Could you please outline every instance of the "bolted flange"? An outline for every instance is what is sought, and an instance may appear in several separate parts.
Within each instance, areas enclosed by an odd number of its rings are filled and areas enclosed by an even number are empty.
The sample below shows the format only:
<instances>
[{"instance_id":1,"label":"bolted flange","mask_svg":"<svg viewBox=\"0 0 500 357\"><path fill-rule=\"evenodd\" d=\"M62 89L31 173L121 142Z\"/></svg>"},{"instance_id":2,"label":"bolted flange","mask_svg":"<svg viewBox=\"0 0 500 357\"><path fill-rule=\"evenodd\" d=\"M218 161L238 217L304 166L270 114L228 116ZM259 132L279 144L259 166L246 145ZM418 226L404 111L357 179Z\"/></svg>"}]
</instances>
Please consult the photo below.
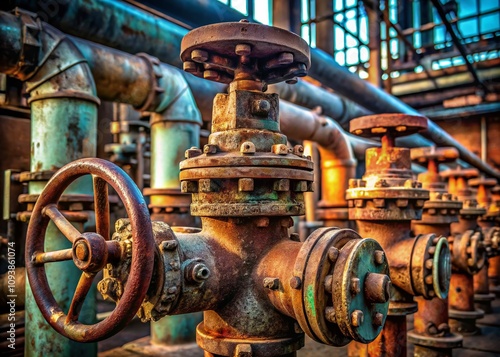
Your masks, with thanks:
<instances>
[{"instance_id":1,"label":"bolted flange","mask_svg":"<svg viewBox=\"0 0 500 357\"><path fill-rule=\"evenodd\" d=\"M372 341L380 332L385 320L388 310L391 281L388 275L389 271L387 260L381 258L383 250L377 242L371 239L361 239L357 233L349 229L322 228L313 232L304 243L295 261L294 278L300 279L301 285L293 290L293 306L297 320L302 329L312 338L323 343L336 346L346 345L351 339L365 343Z\"/></svg>"}]
</instances>

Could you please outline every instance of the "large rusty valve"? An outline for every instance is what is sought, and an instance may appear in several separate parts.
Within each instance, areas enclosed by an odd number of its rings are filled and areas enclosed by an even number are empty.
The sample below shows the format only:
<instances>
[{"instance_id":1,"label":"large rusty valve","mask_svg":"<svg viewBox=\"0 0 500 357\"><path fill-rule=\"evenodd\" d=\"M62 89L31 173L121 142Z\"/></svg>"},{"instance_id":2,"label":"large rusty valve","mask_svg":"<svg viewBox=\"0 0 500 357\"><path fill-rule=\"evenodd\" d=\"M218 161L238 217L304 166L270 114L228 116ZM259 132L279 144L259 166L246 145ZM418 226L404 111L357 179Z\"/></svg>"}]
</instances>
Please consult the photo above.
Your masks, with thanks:
<instances>
[{"instance_id":1,"label":"large rusty valve","mask_svg":"<svg viewBox=\"0 0 500 357\"><path fill-rule=\"evenodd\" d=\"M362 117L352 120L350 124L351 133L366 137L381 137L382 148L371 148L366 151L366 172L362 180L354 179L350 181L350 189L346 191L350 207L350 219L359 220L360 229L367 229L362 234L371 235L366 222L384 221L403 222L403 227L409 227L411 219L420 219L425 201L429 199L429 191L422 189L422 184L412 178L410 149L395 147L395 138L415 133L428 127L426 117L397 114L385 114ZM446 237L437 237L432 234L420 235L416 238L404 237L402 232L395 232L391 227L377 229L378 233L387 230L386 237L377 238L387 252L391 265L391 273L394 285L413 295L429 298L438 297L443 298L447 296L451 271L449 248Z\"/></svg>"},{"instance_id":2,"label":"large rusty valve","mask_svg":"<svg viewBox=\"0 0 500 357\"><path fill-rule=\"evenodd\" d=\"M493 178L478 177L469 180L468 183L470 187L477 187L477 203L486 210L486 214L480 218L478 222L482 229L485 237L484 242L488 256L495 256L500 254L500 228L496 222L500 216L500 206L492 201L491 193L491 189L496 186L497 180Z\"/></svg>"},{"instance_id":3,"label":"large rusty valve","mask_svg":"<svg viewBox=\"0 0 500 357\"><path fill-rule=\"evenodd\" d=\"M182 50L181 55L184 70L200 77L217 82L228 83L240 79L254 80L270 84L283 81L296 82L295 77L305 76L310 65L310 50L306 42L296 35L283 29L252 23L243 20L239 22L220 23L206 26L190 31L183 39L181 45Z\"/></svg>"},{"instance_id":4,"label":"large rusty valve","mask_svg":"<svg viewBox=\"0 0 500 357\"><path fill-rule=\"evenodd\" d=\"M142 303L151 281L154 260L150 258L155 249L152 230L147 206L139 190L132 180L117 166L101 159L81 159L68 164L55 173L40 195L33 210L28 229L26 247L26 265L28 278L34 297L43 316L52 327L61 334L73 340L81 342L92 342L107 338L121 330L135 315ZM110 232L109 201L107 184L111 185L118 194L125 206L130 222L132 237L128 244L131 251L131 265L127 284L115 309L108 318L93 325L85 325L78 321L80 311L97 273L107 265L119 262L123 257L128 256L127 247L114 240L110 240ZM65 189L78 178L89 174L93 176L96 232L79 232L58 208L58 202ZM68 312L62 311L51 291L45 272L44 264L72 260L82 273ZM48 252L44 252L45 232L50 222L54 223L61 232L72 244L72 248L63 250Z\"/></svg>"}]
</instances>

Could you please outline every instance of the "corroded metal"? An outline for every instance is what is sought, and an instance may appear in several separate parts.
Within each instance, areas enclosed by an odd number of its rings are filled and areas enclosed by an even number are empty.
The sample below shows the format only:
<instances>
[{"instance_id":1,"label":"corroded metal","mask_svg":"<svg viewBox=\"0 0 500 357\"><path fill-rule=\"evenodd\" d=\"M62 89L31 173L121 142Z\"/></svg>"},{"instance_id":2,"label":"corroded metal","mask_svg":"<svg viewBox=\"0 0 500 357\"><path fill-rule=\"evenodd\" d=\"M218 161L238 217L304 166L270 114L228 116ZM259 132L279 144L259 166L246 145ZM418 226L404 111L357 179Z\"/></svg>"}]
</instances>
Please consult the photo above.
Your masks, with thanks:
<instances>
[{"instance_id":1,"label":"corroded metal","mask_svg":"<svg viewBox=\"0 0 500 357\"><path fill-rule=\"evenodd\" d=\"M474 276L474 288L475 294L474 299L477 307L487 313L492 313L492 309L491 302L495 299L495 295L489 291L489 284L488 273L490 261L494 257L500 254L500 227L498 223L500 216L500 208L496 203L492 202L491 189L497 184L497 180L481 177L469 180L468 184L472 187L477 187L477 193L476 197L478 204L486 210L486 214L478 219L478 223L482 230L484 235L484 244L488 258L485 263L486 267L482 269L479 273ZM496 263L494 260L492 263Z\"/></svg>"},{"instance_id":2,"label":"corroded metal","mask_svg":"<svg viewBox=\"0 0 500 357\"><path fill-rule=\"evenodd\" d=\"M415 234L427 234L432 232L445 237L451 237L450 224L458 221L458 215L463 203L446 190L446 184L439 175L439 164L455 162L458 157L458 152L453 148L445 148L425 147L411 150L411 156L413 160L427 167L427 171L419 174L418 178L424 188L430 191L430 199L424 203L422 218L412 222L412 228ZM462 337L450 331L448 309L448 297L428 300L417 298L418 310L414 317L414 330L408 333L408 340L415 345L415 355L422 356L451 356L453 348L462 347ZM464 258L459 256L451 261L460 261ZM451 251L452 256L457 252Z\"/></svg>"},{"instance_id":3,"label":"corroded metal","mask_svg":"<svg viewBox=\"0 0 500 357\"><path fill-rule=\"evenodd\" d=\"M379 333L386 317L390 282L387 262L375 262L374 251L384 251L374 240L361 240L354 231L329 228L315 231L302 244L287 233L293 222L289 216L304 214L304 192L312 190L313 164L301 145L288 148L286 137L279 132L278 99L277 95L261 93L268 83L291 79L297 75L304 75L309 63L307 46L294 35L272 28L242 22L209 26L193 31L183 40L181 57L185 62L184 69L214 81L231 81L228 94L218 94L214 101L212 132L203 150L193 148L186 151L186 160L181 163L181 187L183 191L193 193L192 214L202 216L203 229L200 234L208 238L207 243L218 259L205 257L203 261L214 275L203 283L201 289L205 290L218 278L222 267L227 275L217 291L234 288L222 305L211 307L216 300L207 299L203 304L213 310L205 312L204 322L197 328L197 343L209 354L229 356L238 355L275 355L292 354L303 345L303 331L315 340L340 347L352 339L364 342L372 341ZM187 238L179 236L180 245L184 248ZM182 309L185 303L182 298L177 309ZM190 299L191 308L200 304Z\"/></svg>"},{"instance_id":4,"label":"corroded metal","mask_svg":"<svg viewBox=\"0 0 500 357\"><path fill-rule=\"evenodd\" d=\"M490 291L498 297L500 296L500 256L496 256L489 259L490 265L488 271L488 275L490 286ZM500 186L498 185L491 189L492 203L496 208L500 209ZM500 218L497 218L496 223L500 223Z\"/></svg>"},{"instance_id":5,"label":"corroded metal","mask_svg":"<svg viewBox=\"0 0 500 357\"><path fill-rule=\"evenodd\" d=\"M290 216L304 213L303 193L312 189L312 161L304 155L302 146L288 147L286 137L279 132L278 99L276 95L262 93L264 83L258 79L289 80L289 56L281 54L294 48L308 48L297 35L281 35L271 48L282 62L261 71L258 66L274 57L271 52L249 52L249 44L232 46L238 62L228 94L219 94L215 101L212 133L203 150L194 147L186 151L186 160L180 164L181 190L193 194L192 213L201 216L203 229L173 229L163 222L150 222L144 204L132 182L117 174L114 181L108 171L118 172L114 165L108 164L105 170L96 170L104 163L90 160L75 162L56 174L44 193L40 195L32 221L45 223L49 217L42 217L41 208L57 201L65 185L52 186L65 178L89 171L114 186L124 202L130 221L119 219L111 241L106 241L98 234L79 234L66 225L51 205L47 210L73 240L72 259L87 275L76 294L84 293L92 274L104 267L104 278L99 284L99 290L105 298L118 302L117 309L109 318L114 320L112 327L107 320L91 327L76 326L65 330L60 326L61 319L52 321L54 328L75 340L83 337L74 331L86 331L88 340L102 338L116 332L137 311L142 320L157 320L166 315L204 311L204 321L197 327L197 342L208 354L228 356L257 355L293 355L304 343L304 331L316 340L332 345L342 345L353 339L365 343L376 338L383 326L387 313L390 287L389 266L381 245L372 239L362 239L353 230L332 228L317 230L303 243L297 241L296 236L287 232L294 222ZM249 35L253 40L258 35L264 39L283 32L271 28L238 23L227 26L257 32ZM189 58L203 59L202 41L190 48ZM30 226L31 237L43 237L43 225ZM92 260L93 252L104 252L112 246L111 254ZM105 221L97 219L99 234L109 229ZM35 269L34 284L44 284L43 275ZM96 192L105 192L102 181L95 180ZM32 239L29 251L40 249L40 242ZM133 302L129 294L140 287ZM70 316L76 316L78 309L72 308ZM118 309L121 313L121 320L114 315ZM256 40L257 50L264 41ZM212 43L208 49L219 48ZM220 44L227 45L222 36ZM137 275L144 274L138 283ZM120 310L127 303L127 311Z\"/></svg>"},{"instance_id":6,"label":"corroded metal","mask_svg":"<svg viewBox=\"0 0 500 357\"><path fill-rule=\"evenodd\" d=\"M451 224L451 234L449 241L452 254L453 273L450 286L449 307L450 326L452 331L464 334L474 334L480 331L476 324L476 320L484 316L484 311L476 308L474 304L474 275L486 268L487 259L483 233L476 220L485 214L486 210L479 205L468 184L468 179L478 176L478 171L474 169L464 169L459 166L455 169L443 171L439 174L448 180L448 192L454 195L464 204L459 212L459 221Z\"/></svg>"},{"instance_id":7,"label":"corroded metal","mask_svg":"<svg viewBox=\"0 0 500 357\"><path fill-rule=\"evenodd\" d=\"M57 331L63 335L76 341L85 342L97 341L108 337L123 328L133 317L140 306L148 288L152 274L154 249L152 232L147 207L139 191L130 178L119 168L105 161L97 159L81 159L67 165L53 176L38 199L31 217L27 235L26 250L26 266L28 278L36 301L47 322ZM78 322L79 313L86 295L91 287L95 275L107 265L111 265L123 259L131 259L131 268L117 307L105 320L93 325L85 325ZM76 179L87 174L94 175L94 190L97 233L81 233L67 221L57 208L59 198L67 187ZM72 259L82 273L68 312L62 311L51 292L44 269L46 263ZM125 243L109 239L109 213L105 212L109 204L107 196L106 184L110 184L115 190L123 201L130 219L130 229L133 237ZM72 244L70 256L67 251L53 252L44 252L45 233L50 220L54 223Z\"/></svg>"},{"instance_id":8,"label":"corroded metal","mask_svg":"<svg viewBox=\"0 0 500 357\"><path fill-rule=\"evenodd\" d=\"M381 148L369 148L366 152L366 169L363 179L351 179L346 195L349 205L349 218L356 220L359 232L363 236L369 236L377 240L384 249L387 255L393 287L387 322L379 337L365 348L351 344L349 348L349 355L361 353L371 356L378 356L382 351L392 356L406 356L406 315L414 313L417 309L417 305L413 300L413 296L420 296L426 299L437 297L442 298L447 296L451 272L449 247L445 237L437 236L430 232L411 237L411 219L420 219L425 202L429 197L429 191L422 188L422 183L412 179L410 149L395 147L394 142L396 137L412 134L427 128L427 120L423 117L394 114L385 114L364 117L351 121L350 131L358 135L368 137L381 137Z\"/></svg>"}]
</instances>

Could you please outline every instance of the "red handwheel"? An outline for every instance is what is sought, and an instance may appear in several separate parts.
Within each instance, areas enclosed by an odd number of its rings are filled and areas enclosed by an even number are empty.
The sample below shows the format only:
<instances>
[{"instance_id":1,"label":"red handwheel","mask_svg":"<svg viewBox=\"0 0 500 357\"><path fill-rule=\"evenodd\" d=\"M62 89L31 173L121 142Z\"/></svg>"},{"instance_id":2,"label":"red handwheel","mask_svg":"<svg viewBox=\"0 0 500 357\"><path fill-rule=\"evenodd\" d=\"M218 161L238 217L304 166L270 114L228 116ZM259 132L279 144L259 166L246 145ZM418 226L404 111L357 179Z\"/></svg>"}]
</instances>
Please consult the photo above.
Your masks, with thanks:
<instances>
[{"instance_id":1,"label":"red handwheel","mask_svg":"<svg viewBox=\"0 0 500 357\"><path fill-rule=\"evenodd\" d=\"M47 322L59 333L73 340L81 342L90 342L102 340L115 334L126 326L140 308L149 286L153 272L155 245L151 222L147 206L141 193L130 177L116 165L104 160L92 158L77 160L65 166L55 173L40 195L34 207L27 232L26 253L26 263L27 273L32 292L39 308ZM132 237L131 262L129 275L122 295L112 313L102 321L92 325L87 325L78 321L81 308L97 273L109 263L116 263L127 253L118 241L110 240L110 228L108 184L112 186L123 202L131 225ZM59 210L57 204L64 190L76 179L87 174L92 175L93 179L96 232L79 232ZM82 272L67 314L62 310L56 301L50 288L45 271L45 264L71 259ZM44 246L46 229L51 220L72 244L72 248L58 251L44 252Z\"/></svg>"}]
</instances>

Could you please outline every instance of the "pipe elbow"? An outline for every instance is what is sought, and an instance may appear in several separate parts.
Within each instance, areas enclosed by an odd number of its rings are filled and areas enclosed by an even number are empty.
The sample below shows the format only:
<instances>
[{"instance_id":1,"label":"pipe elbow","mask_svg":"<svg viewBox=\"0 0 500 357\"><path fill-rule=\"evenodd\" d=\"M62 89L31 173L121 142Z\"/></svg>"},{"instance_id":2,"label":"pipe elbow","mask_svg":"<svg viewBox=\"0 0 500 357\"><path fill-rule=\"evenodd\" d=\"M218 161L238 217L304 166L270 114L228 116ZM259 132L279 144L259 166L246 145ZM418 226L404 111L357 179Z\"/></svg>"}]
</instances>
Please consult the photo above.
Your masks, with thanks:
<instances>
[{"instance_id":1,"label":"pipe elbow","mask_svg":"<svg viewBox=\"0 0 500 357\"><path fill-rule=\"evenodd\" d=\"M4 73L26 82L26 90L30 95L29 103L35 100L50 98L77 98L99 104L95 84L89 67L85 58L72 41L57 29L32 17L26 13L20 12L15 15L2 13L0 17L0 27L5 29L3 37L6 41L3 46L7 54L15 52L15 63L6 62L0 68Z\"/></svg>"},{"instance_id":2,"label":"pipe elbow","mask_svg":"<svg viewBox=\"0 0 500 357\"><path fill-rule=\"evenodd\" d=\"M184 121L196 123L201 126L202 122L201 112L198 108L192 92L183 74L176 69L162 63L159 67L161 71L160 77L158 79L159 89L157 89L159 96L159 101L153 111L160 114L163 120L176 121Z\"/></svg>"}]
</instances>

